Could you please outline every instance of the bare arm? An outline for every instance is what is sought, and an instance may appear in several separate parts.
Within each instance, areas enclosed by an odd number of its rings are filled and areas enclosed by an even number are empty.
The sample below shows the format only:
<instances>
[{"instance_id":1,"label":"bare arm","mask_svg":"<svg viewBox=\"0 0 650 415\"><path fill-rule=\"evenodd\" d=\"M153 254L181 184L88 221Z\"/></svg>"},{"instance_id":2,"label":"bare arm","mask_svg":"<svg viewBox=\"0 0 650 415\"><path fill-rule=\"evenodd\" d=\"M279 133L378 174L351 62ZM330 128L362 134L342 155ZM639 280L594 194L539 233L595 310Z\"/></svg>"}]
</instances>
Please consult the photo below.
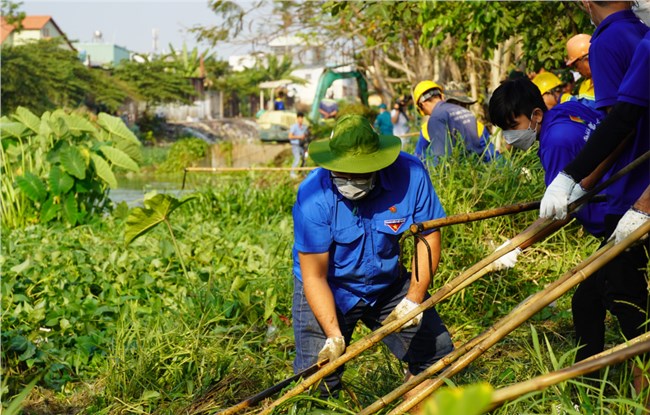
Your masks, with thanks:
<instances>
[{"instance_id":1,"label":"bare arm","mask_svg":"<svg viewBox=\"0 0 650 415\"><path fill-rule=\"evenodd\" d=\"M648 186L643 193L635 203L633 207L638 210L646 213L650 213L650 186Z\"/></svg>"},{"instance_id":2,"label":"bare arm","mask_svg":"<svg viewBox=\"0 0 650 415\"><path fill-rule=\"evenodd\" d=\"M431 259L425 245L422 241L418 241L417 246L418 268L418 278L416 281L415 266L412 267L411 283L407 293L406 298L414 302L418 303L422 302L429 286L431 279L431 275L435 275L440 259L440 241L441 243L440 231L436 231L424 236L431 250Z\"/></svg>"},{"instance_id":3,"label":"bare arm","mask_svg":"<svg viewBox=\"0 0 650 415\"><path fill-rule=\"evenodd\" d=\"M341 337L342 335L337 318L335 304L333 294L327 282L327 276L329 253L299 253L299 257L304 289L306 298L309 305L327 337Z\"/></svg>"}]
</instances>

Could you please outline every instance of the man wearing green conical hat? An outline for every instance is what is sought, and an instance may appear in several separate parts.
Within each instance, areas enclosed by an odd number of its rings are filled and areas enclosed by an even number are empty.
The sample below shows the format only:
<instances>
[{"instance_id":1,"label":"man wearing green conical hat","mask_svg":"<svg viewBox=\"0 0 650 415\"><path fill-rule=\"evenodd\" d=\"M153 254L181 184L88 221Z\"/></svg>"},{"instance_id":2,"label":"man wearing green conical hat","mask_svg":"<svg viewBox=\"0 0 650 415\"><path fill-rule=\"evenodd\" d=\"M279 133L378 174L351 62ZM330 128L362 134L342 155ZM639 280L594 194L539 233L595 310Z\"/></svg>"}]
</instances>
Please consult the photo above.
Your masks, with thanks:
<instances>
[{"instance_id":1,"label":"man wearing green conical hat","mask_svg":"<svg viewBox=\"0 0 650 415\"><path fill-rule=\"evenodd\" d=\"M413 223L444 217L445 213L422 163L415 157L400 151L401 141L397 136L377 134L367 119L358 115L347 115L338 120L330 138L312 142L309 147L309 155L318 166L300 185L293 211L294 226L293 269L294 276L293 323L296 342L296 357L293 368L296 373L326 358L331 361L343 354L359 319L373 330L410 312L429 296L427 290L440 258L440 233L437 229L423 235L431 254L423 242L418 242L418 264L409 275L399 260L401 234ZM434 308L430 308L404 324L401 329L383 340L395 356L408 364L409 375L416 375L453 350L450 335ZM341 368L320 385L321 393L330 394L340 389Z\"/></svg>"}]
</instances>

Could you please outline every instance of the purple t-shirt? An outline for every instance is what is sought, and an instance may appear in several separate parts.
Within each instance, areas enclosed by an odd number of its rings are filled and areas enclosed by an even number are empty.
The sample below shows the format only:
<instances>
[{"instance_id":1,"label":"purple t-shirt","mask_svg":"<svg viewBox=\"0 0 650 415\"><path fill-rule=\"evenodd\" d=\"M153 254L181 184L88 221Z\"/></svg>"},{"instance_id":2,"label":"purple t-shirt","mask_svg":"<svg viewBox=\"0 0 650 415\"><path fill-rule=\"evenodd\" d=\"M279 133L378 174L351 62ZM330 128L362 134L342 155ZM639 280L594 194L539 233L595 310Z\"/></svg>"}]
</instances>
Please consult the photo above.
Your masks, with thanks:
<instances>
[{"instance_id":1,"label":"purple t-shirt","mask_svg":"<svg viewBox=\"0 0 650 415\"><path fill-rule=\"evenodd\" d=\"M549 185L557 175L582 149L604 114L576 101L569 101L555 106L544 114L540 137L540 146L538 152L541 163L545 171L545 185ZM596 236L604 236L604 219L607 206L607 202L589 203L581 209L574 215L587 231ZM603 180L607 179L610 175L606 175Z\"/></svg>"}]
</instances>

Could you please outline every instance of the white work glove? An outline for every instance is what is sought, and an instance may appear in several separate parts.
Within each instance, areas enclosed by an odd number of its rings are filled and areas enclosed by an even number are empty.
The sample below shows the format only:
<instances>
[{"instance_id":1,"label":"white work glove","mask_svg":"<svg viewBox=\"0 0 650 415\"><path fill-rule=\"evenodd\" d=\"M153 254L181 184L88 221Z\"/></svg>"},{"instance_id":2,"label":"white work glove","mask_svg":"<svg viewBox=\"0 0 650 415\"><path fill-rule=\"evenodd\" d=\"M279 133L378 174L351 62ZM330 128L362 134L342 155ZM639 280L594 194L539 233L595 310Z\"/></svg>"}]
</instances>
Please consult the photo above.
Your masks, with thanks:
<instances>
[{"instance_id":1,"label":"white work glove","mask_svg":"<svg viewBox=\"0 0 650 415\"><path fill-rule=\"evenodd\" d=\"M513 250L499 258L493 262L493 270L497 271L512 268L516 265L518 256L523 251L518 247ZM507 240L507 241L498 247L495 251L499 250L506 246L511 240Z\"/></svg>"},{"instance_id":2,"label":"white work glove","mask_svg":"<svg viewBox=\"0 0 650 415\"><path fill-rule=\"evenodd\" d=\"M540 204L540 217L544 218L565 219L567 214L567 208L573 190L576 186L576 182L564 172L560 172L550 184L547 188Z\"/></svg>"},{"instance_id":3,"label":"white work glove","mask_svg":"<svg viewBox=\"0 0 650 415\"><path fill-rule=\"evenodd\" d=\"M382 325L386 325L396 320L400 319L420 305L406 298L403 298L397 305L395 308L382 323ZM401 328L402 329L412 326L416 326L420 324L423 314L422 312L421 312L403 325Z\"/></svg>"},{"instance_id":4,"label":"white work glove","mask_svg":"<svg viewBox=\"0 0 650 415\"><path fill-rule=\"evenodd\" d=\"M322 361L328 358L330 363L335 360L344 353L346 346L344 337L327 337L325 344L318 354L318 361Z\"/></svg>"},{"instance_id":5,"label":"white work glove","mask_svg":"<svg viewBox=\"0 0 650 415\"><path fill-rule=\"evenodd\" d=\"M615 230L608 240L615 239L615 244L619 243L642 225L648 220L650 220L650 214L645 213L633 208L630 208L619 221ZM649 235L645 234L641 239L644 239Z\"/></svg>"}]
</instances>

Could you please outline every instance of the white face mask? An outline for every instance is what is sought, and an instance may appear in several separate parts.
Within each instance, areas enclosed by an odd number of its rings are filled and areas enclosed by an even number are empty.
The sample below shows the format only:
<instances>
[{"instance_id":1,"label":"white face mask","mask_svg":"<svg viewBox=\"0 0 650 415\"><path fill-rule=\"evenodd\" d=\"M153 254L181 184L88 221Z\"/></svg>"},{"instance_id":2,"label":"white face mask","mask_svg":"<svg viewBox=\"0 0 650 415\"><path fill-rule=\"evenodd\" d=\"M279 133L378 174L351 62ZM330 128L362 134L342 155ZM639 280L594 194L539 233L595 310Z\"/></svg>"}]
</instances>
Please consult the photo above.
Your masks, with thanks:
<instances>
[{"instance_id":1,"label":"white face mask","mask_svg":"<svg viewBox=\"0 0 650 415\"><path fill-rule=\"evenodd\" d=\"M350 200L357 200L366 196L374 187L376 174L374 172L369 178L359 179L349 179L333 176L332 177L332 181L342 196Z\"/></svg>"},{"instance_id":2,"label":"white face mask","mask_svg":"<svg viewBox=\"0 0 650 415\"><path fill-rule=\"evenodd\" d=\"M521 150L526 150L532 146L535 141L536 137L536 129L537 125L533 128L531 128L532 122L532 113L531 116L531 120L527 129L523 130L507 130L503 131L503 136L506 142Z\"/></svg>"}]
</instances>

